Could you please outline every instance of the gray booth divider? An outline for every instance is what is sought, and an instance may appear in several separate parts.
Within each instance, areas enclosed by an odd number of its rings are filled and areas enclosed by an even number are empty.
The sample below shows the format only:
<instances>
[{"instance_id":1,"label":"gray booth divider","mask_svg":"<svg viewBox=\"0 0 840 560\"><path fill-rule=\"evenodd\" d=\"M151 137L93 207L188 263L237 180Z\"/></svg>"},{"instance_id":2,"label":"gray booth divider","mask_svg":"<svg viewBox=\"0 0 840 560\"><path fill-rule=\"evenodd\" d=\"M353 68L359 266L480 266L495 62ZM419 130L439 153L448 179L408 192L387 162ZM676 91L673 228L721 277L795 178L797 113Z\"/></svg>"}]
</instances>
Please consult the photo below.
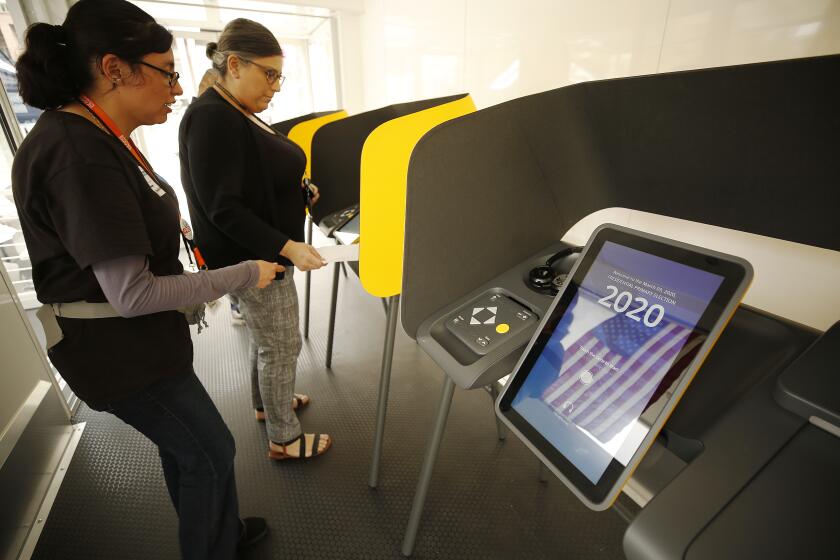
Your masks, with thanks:
<instances>
[{"instance_id":1,"label":"gray booth divider","mask_svg":"<svg viewBox=\"0 0 840 560\"><path fill-rule=\"evenodd\" d=\"M402 312L402 323L409 336L415 336L420 323L434 311L535 252L556 241L581 218L602 208L625 207L836 250L840 249L840 228L837 217L840 206L840 160L838 156L840 80L840 56L823 57L583 83L511 101L445 123L429 132L415 147L409 172Z\"/></svg>"},{"instance_id":2,"label":"gray booth divider","mask_svg":"<svg viewBox=\"0 0 840 560\"><path fill-rule=\"evenodd\" d=\"M472 291L553 246L578 220L601 208L622 207L763 235L837 251L840 245L840 55L583 83L518 99L444 123L428 133L414 149L409 170L402 297L402 326L415 339L425 322ZM624 536L628 557L679 557L702 550L706 555L728 550L790 550L806 541L812 551L828 546L833 532L820 529L840 524L836 504L814 508L812 497L822 489L840 496L840 439L813 433L813 420L780 407L775 381L821 334L811 329L742 306L666 426L663 437L678 466L657 490L659 499L643 508ZM792 441L809 452L808 464L821 467L807 476L805 506L786 503L777 508L726 510L738 492L750 494L750 480ZM470 389L476 386L447 370L437 422L430 439L403 546L403 554L411 554L455 384ZM825 359L828 333L821 338L821 368L836 367L840 348L832 349L834 361ZM766 484L794 484L783 476ZM803 394L794 400L810 401L815 395ZM726 521L710 524L723 511ZM753 516L748 528L743 526L745 516Z\"/></svg>"},{"instance_id":3,"label":"gray booth divider","mask_svg":"<svg viewBox=\"0 0 840 560\"><path fill-rule=\"evenodd\" d=\"M316 222L320 222L325 216L359 203L360 167L362 149L368 136L373 130L387 121L461 98L463 94L454 96L423 100L391 105L355 115L325 125L316 132L312 142L311 180L321 189L322 199L313 209L313 216Z\"/></svg>"},{"instance_id":4,"label":"gray booth divider","mask_svg":"<svg viewBox=\"0 0 840 560\"><path fill-rule=\"evenodd\" d=\"M321 198L312 211L312 218L317 223L322 223L325 218L360 203L360 178L361 156L365 141L373 130L388 121L462 98L465 94L451 96L396 104L351 116L326 124L317 130L312 141L311 180L320 190ZM326 367L331 369L339 271L340 267L337 263L334 273L326 355ZM358 274L357 263L350 263L350 267Z\"/></svg>"}]
</instances>

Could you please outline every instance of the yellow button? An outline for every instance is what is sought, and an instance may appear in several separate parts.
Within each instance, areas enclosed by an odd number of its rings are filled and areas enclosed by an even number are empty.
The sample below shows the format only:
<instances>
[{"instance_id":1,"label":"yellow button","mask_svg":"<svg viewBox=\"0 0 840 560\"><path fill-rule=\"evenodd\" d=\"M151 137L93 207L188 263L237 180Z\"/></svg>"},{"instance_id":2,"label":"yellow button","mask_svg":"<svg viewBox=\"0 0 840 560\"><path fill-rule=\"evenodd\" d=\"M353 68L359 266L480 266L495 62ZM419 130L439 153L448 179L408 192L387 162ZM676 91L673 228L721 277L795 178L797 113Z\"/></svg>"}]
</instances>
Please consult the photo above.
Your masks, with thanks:
<instances>
[{"instance_id":1,"label":"yellow button","mask_svg":"<svg viewBox=\"0 0 840 560\"><path fill-rule=\"evenodd\" d=\"M498 324L496 328L496 332L503 334L508 332L510 328L508 324L504 323L500 323L502 324Z\"/></svg>"}]
</instances>

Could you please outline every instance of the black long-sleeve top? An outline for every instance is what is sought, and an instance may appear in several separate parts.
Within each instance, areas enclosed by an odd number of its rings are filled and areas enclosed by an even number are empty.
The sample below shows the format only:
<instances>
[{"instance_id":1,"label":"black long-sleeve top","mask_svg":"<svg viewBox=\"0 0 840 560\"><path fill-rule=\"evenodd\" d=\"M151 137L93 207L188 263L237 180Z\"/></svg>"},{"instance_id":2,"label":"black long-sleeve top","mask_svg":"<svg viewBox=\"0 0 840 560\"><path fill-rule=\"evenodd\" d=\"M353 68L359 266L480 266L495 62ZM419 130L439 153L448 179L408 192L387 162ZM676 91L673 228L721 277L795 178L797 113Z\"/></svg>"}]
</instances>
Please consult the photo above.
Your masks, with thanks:
<instances>
[{"instance_id":1,"label":"black long-sleeve top","mask_svg":"<svg viewBox=\"0 0 840 560\"><path fill-rule=\"evenodd\" d=\"M305 206L301 182L307 159L302 149L282 134L270 134L225 101L212 87L189 106L180 124L179 139L182 184L187 197L196 242L209 268L219 268L252 259L259 259L291 266L279 253L288 240L303 241Z\"/></svg>"}]
</instances>

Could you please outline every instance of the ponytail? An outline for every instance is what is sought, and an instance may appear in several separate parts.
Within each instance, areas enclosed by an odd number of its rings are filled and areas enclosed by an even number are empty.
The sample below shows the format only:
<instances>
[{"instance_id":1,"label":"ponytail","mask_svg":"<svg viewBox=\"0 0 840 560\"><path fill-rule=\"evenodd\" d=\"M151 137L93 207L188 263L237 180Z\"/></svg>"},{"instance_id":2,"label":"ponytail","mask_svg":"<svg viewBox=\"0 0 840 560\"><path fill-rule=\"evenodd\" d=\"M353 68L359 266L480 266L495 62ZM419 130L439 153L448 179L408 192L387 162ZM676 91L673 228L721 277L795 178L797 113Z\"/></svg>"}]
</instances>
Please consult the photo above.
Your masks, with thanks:
<instances>
[{"instance_id":1,"label":"ponytail","mask_svg":"<svg viewBox=\"0 0 840 560\"><path fill-rule=\"evenodd\" d=\"M79 94L69 68L67 37L63 26L37 22L26 31L26 50L19 58L16 64L19 84L19 92L24 101L31 106L43 109L59 107Z\"/></svg>"}]
</instances>

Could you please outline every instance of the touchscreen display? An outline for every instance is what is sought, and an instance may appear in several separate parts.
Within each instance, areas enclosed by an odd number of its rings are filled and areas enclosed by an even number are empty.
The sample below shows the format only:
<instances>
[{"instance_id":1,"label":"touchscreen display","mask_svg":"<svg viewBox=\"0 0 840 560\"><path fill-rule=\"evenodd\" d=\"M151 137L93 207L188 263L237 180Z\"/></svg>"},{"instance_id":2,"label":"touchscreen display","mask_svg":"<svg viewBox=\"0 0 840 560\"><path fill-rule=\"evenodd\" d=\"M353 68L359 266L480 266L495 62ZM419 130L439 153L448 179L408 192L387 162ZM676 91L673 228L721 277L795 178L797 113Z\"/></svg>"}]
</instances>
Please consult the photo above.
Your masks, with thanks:
<instances>
[{"instance_id":1,"label":"touchscreen display","mask_svg":"<svg viewBox=\"0 0 840 560\"><path fill-rule=\"evenodd\" d=\"M611 242L606 240L511 404L514 409L593 483L597 484L614 458L626 466L648 433L649 427L662 407L672 385L691 361L708 334L699 330L697 324L724 279L718 275Z\"/></svg>"}]
</instances>

